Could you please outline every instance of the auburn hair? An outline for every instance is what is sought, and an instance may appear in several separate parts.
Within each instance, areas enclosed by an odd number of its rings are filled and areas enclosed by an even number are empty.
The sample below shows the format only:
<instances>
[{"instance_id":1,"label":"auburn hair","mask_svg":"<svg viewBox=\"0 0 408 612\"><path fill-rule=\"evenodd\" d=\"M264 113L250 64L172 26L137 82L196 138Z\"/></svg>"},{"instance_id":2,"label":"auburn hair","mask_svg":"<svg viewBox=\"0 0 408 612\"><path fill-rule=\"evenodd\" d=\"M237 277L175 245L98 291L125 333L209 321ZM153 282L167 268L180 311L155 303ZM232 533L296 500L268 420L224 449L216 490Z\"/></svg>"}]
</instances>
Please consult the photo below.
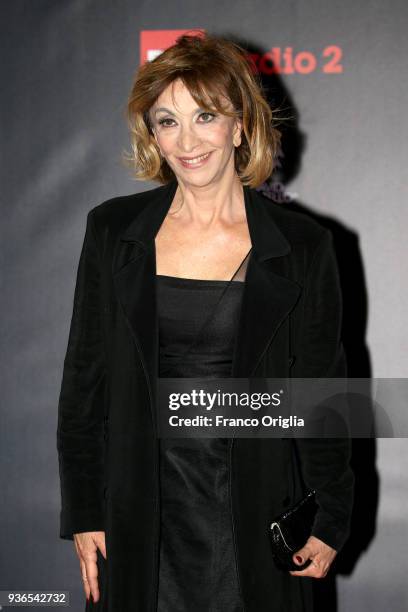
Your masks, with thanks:
<instances>
[{"instance_id":1,"label":"auburn hair","mask_svg":"<svg viewBox=\"0 0 408 612\"><path fill-rule=\"evenodd\" d=\"M239 119L242 123L241 144L235 148L235 169L242 183L255 188L272 175L281 135L274 125L273 113L264 95L258 74L254 72L247 52L235 42L201 31L197 34L184 34L177 39L175 44L169 47L154 59L141 65L136 72L127 102L126 117L130 131L131 151L122 153L125 163L131 167L133 176L137 180L152 180L165 184L174 179L176 175L161 155L153 135L149 114L149 110L163 91L176 79L181 79L198 105L206 111L217 109L219 113ZM230 100L234 110L227 110L222 103L223 96ZM209 106L208 99L214 107Z\"/></svg>"}]
</instances>

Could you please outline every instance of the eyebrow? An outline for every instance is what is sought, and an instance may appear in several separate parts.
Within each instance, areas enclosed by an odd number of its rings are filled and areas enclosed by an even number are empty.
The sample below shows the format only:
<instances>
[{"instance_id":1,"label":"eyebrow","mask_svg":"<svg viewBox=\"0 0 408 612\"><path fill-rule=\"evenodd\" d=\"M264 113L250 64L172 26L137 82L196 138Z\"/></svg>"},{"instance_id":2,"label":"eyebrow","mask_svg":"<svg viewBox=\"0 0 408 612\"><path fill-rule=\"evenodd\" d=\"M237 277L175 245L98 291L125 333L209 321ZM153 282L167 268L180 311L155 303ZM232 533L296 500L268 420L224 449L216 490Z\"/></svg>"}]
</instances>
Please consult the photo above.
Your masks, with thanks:
<instances>
[{"instance_id":1,"label":"eyebrow","mask_svg":"<svg viewBox=\"0 0 408 612\"><path fill-rule=\"evenodd\" d=\"M175 116L175 113L168 109L164 107L160 107L160 108L155 109L154 114L156 114L159 112L166 112L174 116ZM194 111L194 113L199 112L197 111L206 110L200 107L197 107Z\"/></svg>"}]
</instances>

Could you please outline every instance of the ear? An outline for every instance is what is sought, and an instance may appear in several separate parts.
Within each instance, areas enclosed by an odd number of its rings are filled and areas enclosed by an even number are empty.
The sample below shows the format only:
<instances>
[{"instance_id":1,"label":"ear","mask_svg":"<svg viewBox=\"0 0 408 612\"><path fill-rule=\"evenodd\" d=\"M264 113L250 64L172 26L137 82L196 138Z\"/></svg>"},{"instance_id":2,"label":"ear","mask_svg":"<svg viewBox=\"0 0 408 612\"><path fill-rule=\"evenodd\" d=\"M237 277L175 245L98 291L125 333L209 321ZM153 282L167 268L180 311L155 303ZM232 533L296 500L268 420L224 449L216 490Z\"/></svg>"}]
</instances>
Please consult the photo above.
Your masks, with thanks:
<instances>
[{"instance_id":1,"label":"ear","mask_svg":"<svg viewBox=\"0 0 408 612\"><path fill-rule=\"evenodd\" d=\"M240 145L242 141L242 122L238 119L235 124L235 127L233 137L233 142L235 147L241 146Z\"/></svg>"}]
</instances>

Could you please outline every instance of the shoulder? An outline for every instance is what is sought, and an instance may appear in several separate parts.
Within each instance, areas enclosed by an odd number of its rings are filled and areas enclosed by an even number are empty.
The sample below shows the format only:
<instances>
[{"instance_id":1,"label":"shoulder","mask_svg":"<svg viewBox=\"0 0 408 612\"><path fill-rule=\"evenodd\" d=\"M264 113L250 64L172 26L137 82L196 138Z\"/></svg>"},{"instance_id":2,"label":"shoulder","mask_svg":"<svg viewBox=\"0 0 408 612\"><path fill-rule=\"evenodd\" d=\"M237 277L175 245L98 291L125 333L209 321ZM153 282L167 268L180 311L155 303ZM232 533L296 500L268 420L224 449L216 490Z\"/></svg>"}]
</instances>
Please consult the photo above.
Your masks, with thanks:
<instances>
[{"instance_id":1,"label":"shoulder","mask_svg":"<svg viewBox=\"0 0 408 612\"><path fill-rule=\"evenodd\" d=\"M275 225L289 243L292 249L296 251L300 249L314 252L316 248L326 245L329 246L332 241L332 234L330 230L315 219L305 212L294 209L292 203L278 203L263 194L259 191L256 191L256 197L259 203L263 205L272 219Z\"/></svg>"},{"instance_id":2,"label":"shoulder","mask_svg":"<svg viewBox=\"0 0 408 612\"><path fill-rule=\"evenodd\" d=\"M168 185L160 185L160 186L147 190L141 192L113 197L102 202L91 208L88 212L88 216L100 232L107 228L113 232L122 230L134 219L150 204L160 197Z\"/></svg>"}]
</instances>

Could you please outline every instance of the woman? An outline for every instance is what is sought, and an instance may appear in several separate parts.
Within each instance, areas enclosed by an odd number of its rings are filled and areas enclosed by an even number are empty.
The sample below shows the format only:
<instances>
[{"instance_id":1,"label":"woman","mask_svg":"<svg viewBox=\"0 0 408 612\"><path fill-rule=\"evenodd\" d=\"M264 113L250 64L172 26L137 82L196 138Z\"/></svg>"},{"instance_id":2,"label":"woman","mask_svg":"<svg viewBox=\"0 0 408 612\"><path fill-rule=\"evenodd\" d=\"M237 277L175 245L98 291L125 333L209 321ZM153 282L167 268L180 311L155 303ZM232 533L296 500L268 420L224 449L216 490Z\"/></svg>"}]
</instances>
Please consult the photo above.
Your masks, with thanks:
<instances>
[{"instance_id":1,"label":"woman","mask_svg":"<svg viewBox=\"0 0 408 612\"><path fill-rule=\"evenodd\" d=\"M186 610L238 612L309 611L313 610L311 578L323 578L348 536L353 496L353 475L349 465L349 444L344 439L159 439L157 435L156 386L158 377L290 377L342 377L347 374L340 336L341 304L339 281L330 233L306 216L278 207L254 190L271 174L279 137L272 125L272 113L242 49L228 40L207 36L186 36L138 71L128 103L133 150L130 160L135 166L137 179L157 179L162 185L152 190L107 201L90 210L79 266L59 404L58 442L62 499L60 537L74 540L90 610L182 612ZM270 520L302 498L307 488L315 489L319 507L309 540L293 557L297 565L313 560L303 571L281 572L273 563L268 534Z\"/></svg>"}]
</instances>

